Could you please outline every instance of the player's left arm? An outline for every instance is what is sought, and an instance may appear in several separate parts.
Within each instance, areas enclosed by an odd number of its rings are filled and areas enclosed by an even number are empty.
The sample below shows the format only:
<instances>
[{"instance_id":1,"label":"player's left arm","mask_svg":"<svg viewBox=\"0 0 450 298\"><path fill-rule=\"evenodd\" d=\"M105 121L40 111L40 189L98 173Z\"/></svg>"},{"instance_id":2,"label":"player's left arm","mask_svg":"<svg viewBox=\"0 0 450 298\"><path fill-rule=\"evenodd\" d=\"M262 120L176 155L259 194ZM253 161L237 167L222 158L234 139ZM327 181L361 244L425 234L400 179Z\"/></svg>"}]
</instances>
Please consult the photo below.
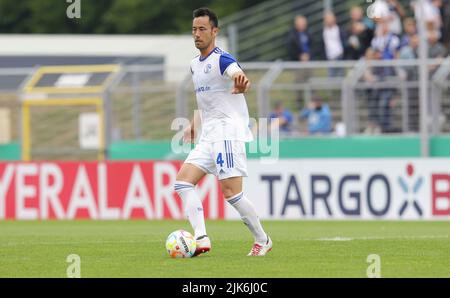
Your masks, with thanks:
<instances>
[{"instance_id":1,"label":"player's left arm","mask_svg":"<svg viewBox=\"0 0 450 298\"><path fill-rule=\"evenodd\" d=\"M226 75L231 78L231 79L234 83L234 85L231 93L234 94L238 94L247 92L250 88L251 83L244 72L237 63L232 63L226 70Z\"/></svg>"},{"instance_id":2,"label":"player's left arm","mask_svg":"<svg viewBox=\"0 0 450 298\"><path fill-rule=\"evenodd\" d=\"M250 85L251 85L250 81L242 70L233 74L232 79L234 83L234 86L232 90L232 94L236 94L245 93L250 89Z\"/></svg>"},{"instance_id":3,"label":"player's left arm","mask_svg":"<svg viewBox=\"0 0 450 298\"><path fill-rule=\"evenodd\" d=\"M233 81L234 85L232 90L232 94L238 94L247 92L250 88L250 81L234 57L227 53L221 55L220 60L220 69L222 74L227 76Z\"/></svg>"}]
</instances>

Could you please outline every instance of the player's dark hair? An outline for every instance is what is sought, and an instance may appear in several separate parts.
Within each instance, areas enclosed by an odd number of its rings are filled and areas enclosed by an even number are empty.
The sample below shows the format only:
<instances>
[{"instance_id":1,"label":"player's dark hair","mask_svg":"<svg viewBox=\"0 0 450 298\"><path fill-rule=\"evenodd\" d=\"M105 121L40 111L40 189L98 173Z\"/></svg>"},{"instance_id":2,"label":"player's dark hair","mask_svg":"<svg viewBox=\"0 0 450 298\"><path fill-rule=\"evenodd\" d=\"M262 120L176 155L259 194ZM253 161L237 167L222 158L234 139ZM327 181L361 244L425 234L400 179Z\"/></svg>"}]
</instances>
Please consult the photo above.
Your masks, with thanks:
<instances>
[{"instance_id":1,"label":"player's dark hair","mask_svg":"<svg viewBox=\"0 0 450 298\"><path fill-rule=\"evenodd\" d=\"M201 17L204 16L208 16L211 24L212 26L218 28L219 26L218 22L218 18L216 14L211 10L209 8L203 7L201 8L199 8L193 11L193 18Z\"/></svg>"}]
</instances>

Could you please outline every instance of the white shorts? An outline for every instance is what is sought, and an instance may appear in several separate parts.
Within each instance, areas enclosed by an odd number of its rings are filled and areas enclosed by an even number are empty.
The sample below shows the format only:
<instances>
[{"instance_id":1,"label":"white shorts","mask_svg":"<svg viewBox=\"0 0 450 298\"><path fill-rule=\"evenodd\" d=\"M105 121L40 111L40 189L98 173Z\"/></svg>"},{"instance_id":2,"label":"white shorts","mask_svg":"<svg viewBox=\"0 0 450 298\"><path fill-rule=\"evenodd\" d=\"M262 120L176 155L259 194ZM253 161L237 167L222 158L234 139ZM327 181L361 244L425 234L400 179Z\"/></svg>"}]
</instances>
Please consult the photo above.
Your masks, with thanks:
<instances>
[{"instance_id":1,"label":"white shorts","mask_svg":"<svg viewBox=\"0 0 450 298\"><path fill-rule=\"evenodd\" d=\"M196 144L195 148L190 152L185 162L195 165L207 173L216 175L220 181L221 180L233 177L247 177L247 167L245 142L241 141L218 141L220 142L209 143L203 142Z\"/></svg>"}]
</instances>

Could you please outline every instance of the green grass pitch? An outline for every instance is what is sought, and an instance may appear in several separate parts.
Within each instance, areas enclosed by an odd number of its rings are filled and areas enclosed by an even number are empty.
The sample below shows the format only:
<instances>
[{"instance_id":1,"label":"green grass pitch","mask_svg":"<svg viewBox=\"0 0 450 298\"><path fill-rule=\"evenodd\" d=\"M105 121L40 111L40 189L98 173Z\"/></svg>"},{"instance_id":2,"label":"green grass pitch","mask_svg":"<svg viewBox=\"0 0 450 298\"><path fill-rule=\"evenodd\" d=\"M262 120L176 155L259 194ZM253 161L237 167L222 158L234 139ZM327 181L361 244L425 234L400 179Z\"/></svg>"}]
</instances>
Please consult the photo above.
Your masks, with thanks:
<instances>
[{"instance_id":1,"label":"green grass pitch","mask_svg":"<svg viewBox=\"0 0 450 298\"><path fill-rule=\"evenodd\" d=\"M371 254L378 254L381 259L381 277L450 277L450 221L435 222L415 221L408 222L378 221L263 221L264 226L274 241L273 250L265 257L253 258L245 256L251 248L252 236L240 221L207 221L207 230L212 242L212 252L190 259L170 259L165 249L165 241L169 233L177 229L190 229L188 221L0 221L0 277L66 277L66 271L69 265L65 260L69 254L78 254L81 260L81 277L245 277L367 277L366 272L369 265L366 258Z\"/></svg>"}]
</instances>

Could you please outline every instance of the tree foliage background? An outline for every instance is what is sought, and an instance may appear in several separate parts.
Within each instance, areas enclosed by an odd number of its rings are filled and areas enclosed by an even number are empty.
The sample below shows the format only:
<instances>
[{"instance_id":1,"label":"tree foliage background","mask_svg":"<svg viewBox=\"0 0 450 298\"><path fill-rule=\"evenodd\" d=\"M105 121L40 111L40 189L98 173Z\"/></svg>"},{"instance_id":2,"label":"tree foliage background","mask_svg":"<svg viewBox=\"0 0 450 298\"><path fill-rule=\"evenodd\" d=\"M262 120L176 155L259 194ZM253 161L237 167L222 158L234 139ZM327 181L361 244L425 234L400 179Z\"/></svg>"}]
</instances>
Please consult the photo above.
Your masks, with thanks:
<instances>
[{"instance_id":1,"label":"tree foliage background","mask_svg":"<svg viewBox=\"0 0 450 298\"><path fill-rule=\"evenodd\" d=\"M66 15L67 8L71 3L64 0L0 0L0 33L10 33L83 34L169 34L189 32L192 20L192 11L197 8L205 6L214 10L220 18L264 1L264 0L161 0L81 0L81 19L69 19Z\"/></svg>"}]
</instances>

